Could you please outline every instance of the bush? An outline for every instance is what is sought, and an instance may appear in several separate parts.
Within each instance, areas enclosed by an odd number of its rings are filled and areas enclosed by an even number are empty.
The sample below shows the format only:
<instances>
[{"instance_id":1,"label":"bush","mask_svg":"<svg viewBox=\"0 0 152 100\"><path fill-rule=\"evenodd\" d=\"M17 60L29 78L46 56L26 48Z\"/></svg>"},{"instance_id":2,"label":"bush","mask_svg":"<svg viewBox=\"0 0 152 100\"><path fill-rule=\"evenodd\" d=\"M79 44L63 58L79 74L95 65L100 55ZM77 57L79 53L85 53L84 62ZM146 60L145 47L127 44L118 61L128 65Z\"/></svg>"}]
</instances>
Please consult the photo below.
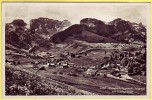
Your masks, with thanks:
<instances>
[{"instance_id":1,"label":"bush","mask_svg":"<svg viewBox=\"0 0 152 100\"><path fill-rule=\"evenodd\" d=\"M63 74L63 72L59 72L59 74Z\"/></svg>"},{"instance_id":2,"label":"bush","mask_svg":"<svg viewBox=\"0 0 152 100\"><path fill-rule=\"evenodd\" d=\"M53 72L53 74L57 74L57 72Z\"/></svg>"},{"instance_id":3,"label":"bush","mask_svg":"<svg viewBox=\"0 0 152 100\"><path fill-rule=\"evenodd\" d=\"M82 95L85 93L81 92L80 92L74 88L73 89L68 87L68 86L58 83L54 82L51 81L51 82L44 78L37 76L33 74L28 73L20 70L17 70L13 68L7 68L6 66L6 71L5 78L6 76L5 85L5 94L8 95L79 95L77 94ZM54 73L56 73L55 71Z\"/></svg>"},{"instance_id":4,"label":"bush","mask_svg":"<svg viewBox=\"0 0 152 100\"><path fill-rule=\"evenodd\" d=\"M31 75L27 73L23 73L22 71L15 71L11 69L7 69L6 67L6 95L50 95L48 94L53 95L58 94L57 91L56 91L48 86L48 85L42 83L40 78L34 75Z\"/></svg>"}]
</instances>

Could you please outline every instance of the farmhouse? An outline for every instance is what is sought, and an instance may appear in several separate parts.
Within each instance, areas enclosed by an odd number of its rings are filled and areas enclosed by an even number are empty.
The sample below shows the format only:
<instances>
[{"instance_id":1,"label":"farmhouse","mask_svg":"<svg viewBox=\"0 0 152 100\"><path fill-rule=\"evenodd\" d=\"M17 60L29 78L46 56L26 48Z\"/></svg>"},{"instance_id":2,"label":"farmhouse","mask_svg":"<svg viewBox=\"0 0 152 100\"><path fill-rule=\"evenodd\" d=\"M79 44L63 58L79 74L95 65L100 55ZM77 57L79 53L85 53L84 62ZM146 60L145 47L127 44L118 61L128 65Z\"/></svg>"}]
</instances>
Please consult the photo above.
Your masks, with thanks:
<instances>
[{"instance_id":1,"label":"farmhouse","mask_svg":"<svg viewBox=\"0 0 152 100\"><path fill-rule=\"evenodd\" d=\"M59 68L69 68L70 66L68 62L66 61L61 61L59 65Z\"/></svg>"},{"instance_id":2,"label":"farmhouse","mask_svg":"<svg viewBox=\"0 0 152 100\"><path fill-rule=\"evenodd\" d=\"M11 60L12 59L8 60L6 58L5 62L8 64L13 65L19 64L21 62L17 61Z\"/></svg>"},{"instance_id":3,"label":"farmhouse","mask_svg":"<svg viewBox=\"0 0 152 100\"><path fill-rule=\"evenodd\" d=\"M49 68L55 68L56 66L56 64L52 62L50 63L49 64Z\"/></svg>"},{"instance_id":4,"label":"farmhouse","mask_svg":"<svg viewBox=\"0 0 152 100\"><path fill-rule=\"evenodd\" d=\"M96 76L96 75L98 71L98 70L90 68L86 71L86 73L87 75L92 76Z\"/></svg>"},{"instance_id":5,"label":"farmhouse","mask_svg":"<svg viewBox=\"0 0 152 100\"><path fill-rule=\"evenodd\" d=\"M66 58L58 56L51 55L51 56L47 58L47 62L50 63L52 62L57 63L61 61L64 61Z\"/></svg>"}]
</instances>

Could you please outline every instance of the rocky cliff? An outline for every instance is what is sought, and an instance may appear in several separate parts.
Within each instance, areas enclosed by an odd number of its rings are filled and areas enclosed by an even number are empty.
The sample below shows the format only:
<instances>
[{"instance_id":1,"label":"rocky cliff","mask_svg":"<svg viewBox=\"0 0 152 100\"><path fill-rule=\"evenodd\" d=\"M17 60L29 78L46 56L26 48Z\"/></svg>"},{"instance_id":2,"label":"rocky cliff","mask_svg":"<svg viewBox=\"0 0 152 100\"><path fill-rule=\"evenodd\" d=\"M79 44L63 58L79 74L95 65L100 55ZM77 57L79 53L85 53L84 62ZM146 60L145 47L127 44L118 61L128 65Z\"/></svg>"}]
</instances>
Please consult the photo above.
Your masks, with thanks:
<instances>
[{"instance_id":1,"label":"rocky cliff","mask_svg":"<svg viewBox=\"0 0 152 100\"><path fill-rule=\"evenodd\" d=\"M74 25L65 30L53 35L50 40L55 43L59 43L63 42L67 40L69 40L69 38L72 38L71 41L75 39L82 40L93 43L95 42L96 43L131 43L136 42L141 43L145 43L146 41L146 27L140 23L141 24L134 23L120 19L120 18L114 20L108 23L106 23L100 20L89 18L85 18L80 21L80 24L76 25Z\"/></svg>"}]
</instances>

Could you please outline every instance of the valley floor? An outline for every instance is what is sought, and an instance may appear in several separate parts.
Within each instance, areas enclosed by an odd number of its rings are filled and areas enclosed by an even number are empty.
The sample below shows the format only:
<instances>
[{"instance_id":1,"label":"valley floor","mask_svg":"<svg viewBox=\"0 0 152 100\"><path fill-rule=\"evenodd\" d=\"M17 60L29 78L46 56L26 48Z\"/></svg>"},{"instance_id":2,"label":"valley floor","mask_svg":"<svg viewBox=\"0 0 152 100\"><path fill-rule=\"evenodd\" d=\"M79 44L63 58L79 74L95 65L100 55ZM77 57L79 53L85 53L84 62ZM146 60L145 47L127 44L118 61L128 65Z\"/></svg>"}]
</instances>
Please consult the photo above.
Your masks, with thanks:
<instances>
[{"instance_id":1,"label":"valley floor","mask_svg":"<svg viewBox=\"0 0 152 100\"><path fill-rule=\"evenodd\" d=\"M13 66L7 65L6 68L6 75L7 73L7 69L10 68L15 70L14 73L18 71L19 70L24 72L28 72L31 75L40 76L44 78L46 78L46 80L52 82L52 80L56 82L60 82L64 84L67 84L68 86L72 86L79 90L86 91L88 91L84 93L82 92L83 95L91 95L89 94L98 95L145 95L146 93L146 87L126 82L112 78L107 78L103 77L93 78L89 77L69 76L63 73L64 74L58 73L60 72L56 69L50 69L42 70L38 72L34 69L29 67L30 68L21 65ZM70 93L66 95L80 95L81 95L81 91L80 94L78 93L70 94ZM65 90L63 91L62 89L63 93L66 92ZM62 94L58 93L61 95L65 95L61 93ZM40 88L45 88L44 86ZM6 83L7 85L7 80ZM7 94L10 95L12 94ZM57 73L54 73L55 72ZM34 82L34 79L33 80ZM43 96L43 93L42 94Z\"/></svg>"},{"instance_id":2,"label":"valley floor","mask_svg":"<svg viewBox=\"0 0 152 100\"><path fill-rule=\"evenodd\" d=\"M87 74L86 74L88 69L95 66L100 65L100 68L101 68L101 64L104 63L105 58L109 56L114 50L112 49L88 49L84 50L83 47L78 47L74 45L70 46L71 47L67 47L67 51L66 50L66 48L62 49L61 46L59 49L55 48L46 53L48 53L53 54L48 56L57 55L59 55L64 54L63 50L69 53L73 50L72 54L77 54L80 50L88 54L86 55L75 55L76 57L71 58L71 57L64 62L69 61L67 62L75 65L71 67L64 68L59 65L54 67L47 67L42 63L47 61L46 60L46 59L42 57L38 56L34 56L22 51L18 51L17 49L13 50L9 48L5 51L6 53L5 74L6 95L146 95L146 75L136 75L129 77L134 79L136 81L130 80L132 81L127 81L120 78L114 77L116 76L111 76L112 69L108 70L109 69L100 69L97 68L99 75L94 76ZM9 64L15 61L19 62L17 63L19 64ZM39 61L40 64L35 64ZM43 67L45 67L41 70L38 70ZM74 50L76 50L76 53L74 53ZM41 50L39 53L42 54Z\"/></svg>"}]
</instances>

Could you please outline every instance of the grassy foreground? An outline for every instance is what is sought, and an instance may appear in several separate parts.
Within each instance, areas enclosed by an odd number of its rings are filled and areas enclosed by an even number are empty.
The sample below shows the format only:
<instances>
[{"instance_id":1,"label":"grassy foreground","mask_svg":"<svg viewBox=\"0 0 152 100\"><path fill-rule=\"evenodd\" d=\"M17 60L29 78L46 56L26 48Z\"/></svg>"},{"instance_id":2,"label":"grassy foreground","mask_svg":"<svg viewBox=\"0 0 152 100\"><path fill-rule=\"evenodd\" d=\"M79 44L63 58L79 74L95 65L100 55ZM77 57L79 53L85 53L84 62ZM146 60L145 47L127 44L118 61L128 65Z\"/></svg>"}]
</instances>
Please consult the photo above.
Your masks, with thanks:
<instances>
[{"instance_id":1,"label":"grassy foreground","mask_svg":"<svg viewBox=\"0 0 152 100\"><path fill-rule=\"evenodd\" d=\"M78 89L61 83L52 81L48 79L41 77L37 75L32 74L19 69L17 69L10 67L6 67L5 74L5 94L8 95L86 95L90 94L89 92L81 90Z\"/></svg>"}]
</instances>

